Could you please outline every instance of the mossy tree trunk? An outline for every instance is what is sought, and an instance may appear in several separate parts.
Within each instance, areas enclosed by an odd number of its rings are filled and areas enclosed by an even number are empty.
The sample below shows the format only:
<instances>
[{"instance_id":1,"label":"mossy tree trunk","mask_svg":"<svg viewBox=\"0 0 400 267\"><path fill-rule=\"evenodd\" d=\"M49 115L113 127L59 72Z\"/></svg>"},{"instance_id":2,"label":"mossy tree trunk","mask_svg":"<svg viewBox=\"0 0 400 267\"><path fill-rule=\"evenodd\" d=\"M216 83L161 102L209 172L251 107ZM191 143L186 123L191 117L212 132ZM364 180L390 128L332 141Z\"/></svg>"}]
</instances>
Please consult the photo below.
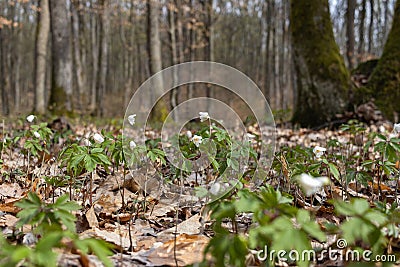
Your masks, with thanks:
<instances>
[{"instance_id":1,"label":"mossy tree trunk","mask_svg":"<svg viewBox=\"0 0 400 267\"><path fill-rule=\"evenodd\" d=\"M60 115L72 112L72 60L71 37L71 32L69 20L70 16L68 10L67 0L58 0L56 1L50 1L51 38L52 42L52 82L49 105L49 109L54 113Z\"/></svg>"},{"instance_id":2,"label":"mossy tree trunk","mask_svg":"<svg viewBox=\"0 0 400 267\"><path fill-rule=\"evenodd\" d=\"M368 86L376 100L376 103L386 116L390 119L397 117L400 112L400 34L400 1L396 0L395 10L392 27L387 39L382 56L379 60L377 66L371 76Z\"/></svg>"},{"instance_id":3,"label":"mossy tree trunk","mask_svg":"<svg viewBox=\"0 0 400 267\"><path fill-rule=\"evenodd\" d=\"M344 111L347 106L349 86L350 86L350 75L344 64L344 61L339 52L339 48L335 42L330 16L328 0L291 0L291 12L290 16L291 24L292 44L293 46L296 75L296 83L298 95L293 118L293 122L305 127L309 127L318 126L335 119L335 115Z\"/></svg>"}]
</instances>

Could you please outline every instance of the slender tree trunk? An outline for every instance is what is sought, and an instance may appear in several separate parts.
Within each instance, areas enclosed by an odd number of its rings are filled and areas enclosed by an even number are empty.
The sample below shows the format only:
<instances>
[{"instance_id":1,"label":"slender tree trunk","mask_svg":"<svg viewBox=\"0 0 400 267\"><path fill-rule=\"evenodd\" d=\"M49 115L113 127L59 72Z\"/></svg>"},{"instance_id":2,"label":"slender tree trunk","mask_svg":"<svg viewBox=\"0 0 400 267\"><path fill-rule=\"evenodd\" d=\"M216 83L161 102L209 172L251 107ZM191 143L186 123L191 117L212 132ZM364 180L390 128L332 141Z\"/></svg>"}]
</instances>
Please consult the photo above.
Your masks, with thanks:
<instances>
[{"instance_id":1,"label":"slender tree trunk","mask_svg":"<svg viewBox=\"0 0 400 267\"><path fill-rule=\"evenodd\" d=\"M272 75L271 54L271 33L272 17L271 2L267 1L264 4L266 9L266 13L265 22L267 26L266 27L266 43L265 64L265 72L266 70L265 76L264 83L265 97L269 100L271 107L272 105L272 101L273 101L272 97L271 82Z\"/></svg>"},{"instance_id":2,"label":"slender tree trunk","mask_svg":"<svg viewBox=\"0 0 400 267\"><path fill-rule=\"evenodd\" d=\"M98 18L97 14L93 14L90 19L91 23L91 33L90 37L91 41L91 50L92 64L91 87L91 94L89 111L93 114L96 110L97 91L97 87L99 64L99 54L100 54L98 42L99 42L98 25ZM92 2L92 7L94 10L93 4Z\"/></svg>"},{"instance_id":3,"label":"slender tree trunk","mask_svg":"<svg viewBox=\"0 0 400 267\"><path fill-rule=\"evenodd\" d=\"M175 14L177 10L176 3L171 1L169 4L168 11L169 22L170 28L169 34L170 38L171 54L171 61L172 65L176 65L178 62L176 34L176 25ZM178 104L178 88L175 88L178 82L178 74L176 70L174 70L173 77L173 87L175 87L171 90L170 99L170 106L171 110L175 110L174 109ZM179 120L179 116L178 112L173 111L172 115L174 120L177 121Z\"/></svg>"},{"instance_id":4,"label":"slender tree trunk","mask_svg":"<svg viewBox=\"0 0 400 267\"><path fill-rule=\"evenodd\" d=\"M362 61L364 56L364 51L365 51L364 47L365 39L365 33L364 35L365 30L365 26L366 8L366 0L362 0L362 5L360 13L359 33L358 52L358 62Z\"/></svg>"},{"instance_id":5,"label":"slender tree trunk","mask_svg":"<svg viewBox=\"0 0 400 267\"><path fill-rule=\"evenodd\" d=\"M373 43L374 42L373 38L374 20L374 0L370 0L370 20L369 24L368 39L368 54L370 54L372 53Z\"/></svg>"},{"instance_id":6,"label":"slender tree trunk","mask_svg":"<svg viewBox=\"0 0 400 267\"><path fill-rule=\"evenodd\" d=\"M355 44L354 27L354 19L356 4L356 0L347 0L347 20L346 29L347 27L346 33L347 37L346 46L347 50L346 53L349 69L352 69L354 66L354 48Z\"/></svg>"},{"instance_id":7,"label":"slender tree trunk","mask_svg":"<svg viewBox=\"0 0 400 267\"><path fill-rule=\"evenodd\" d=\"M48 0L40 0L40 14L37 28L36 37L35 67L35 112L39 114L44 114L46 110L46 96L45 92L46 84L46 65L48 39L50 28L50 24L49 5Z\"/></svg>"},{"instance_id":8,"label":"slender tree trunk","mask_svg":"<svg viewBox=\"0 0 400 267\"><path fill-rule=\"evenodd\" d=\"M70 22L67 1L65 0L61 0L57 1L50 1L50 12L52 36L52 85L49 106L50 110L57 114L64 114L67 112L72 112L72 61L71 38L71 31L69 21Z\"/></svg>"},{"instance_id":9,"label":"slender tree trunk","mask_svg":"<svg viewBox=\"0 0 400 267\"><path fill-rule=\"evenodd\" d=\"M159 27L159 8L160 10L159 2L154 0L147 0L148 14L148 52L150 60L149 64L150 72L153 75L158 72L162 70L162 66L161 45ZM164 121L168 113L167 104L162 100L157 101L154 96L151 102L153 103L157 102L152 113L151 121ZM157 76L154 83L154 92L157 92L159 94L163 92L163 81L161 76Z\"/></svg>"},{"instance_id":10,"label":"slender tree trunk","mask_svg":"<svg viewBox=\"0 0 400 267\"><path fill-rule=\"evenodd\" d=\"M281 4L281 9L282 13L281 18L281 44L279 45L280 49L279 56L279 86L278 90L280 91L280 101L279 105L281 109L285 109L285 95L287 88L287 80L285 76L285 72L286 58L287 53L285 50L287 46L287 36L286 15L286 9L287 4L285 0Z\"/></svg>"},{"instance_id":11,"label":"slender tree trunk","mask_svg":"<svg viewBox=\"0 0 400 267\"><path fill-rule=\"evenodd\" d=\"M106 90L107 83L108 61L109 38L110 32L110 22L109 20L110 0L102 0L101 2L102 10L100 28L101 28L100 41L100 54L99 58L100 60L97 91L97 102L96 100L97 108L97 116L103 116L104 108L103 104L103 100Z\"/></svg>"},{"instance_id":12,"label":"slender tree trunk","mask_svg":"<svg viewBox=\"0 0 400 267\"><path fill-rule=\"evenodd\" d=\"M79 95L78 101L79 109L86 106L87 97L87 93L85 81L85 76L84 78L85 73L83 69L82 60L80 41L81 37L80 36L79 25L80 23L78 13L79 5L79 1L75 0L71 6L71 11L72 15L71 17L72 21L73 43L73 48L75 68L75 75L76 79L77 91Z\"/></svg>"},{"instance_id":13,"label":"slender tree trunk","mask_svg":"<svg viewBox=\"0 0 400 267\"><path fill-rule=\"evenodd\" d=\"M5 73L5 65L4 50L2 46L0 46L0 83L1 95L2 111L3 115L9 115L9 101L8 97L6 80ZM3 31L1 27L0 30L0 44L3 44Z\"/></svg>"}]
</instances>

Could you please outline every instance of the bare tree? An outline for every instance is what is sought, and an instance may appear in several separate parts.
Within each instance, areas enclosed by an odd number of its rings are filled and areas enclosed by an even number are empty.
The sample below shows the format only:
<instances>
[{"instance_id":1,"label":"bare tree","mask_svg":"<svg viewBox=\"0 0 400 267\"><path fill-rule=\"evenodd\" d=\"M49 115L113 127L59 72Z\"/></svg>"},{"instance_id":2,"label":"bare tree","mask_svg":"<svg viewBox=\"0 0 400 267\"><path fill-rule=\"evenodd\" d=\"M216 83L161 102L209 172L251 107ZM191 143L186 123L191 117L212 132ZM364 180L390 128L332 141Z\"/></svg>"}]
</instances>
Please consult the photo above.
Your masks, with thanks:
<instances>
[{"instance_id":1,"label":"bare tree","mask_svg":"<svg viewBox=\"0 0 400 267\"><path fill-rule=\"evenodd\" d=\"M55 114L63 114L67 112L72 112L72 62L71 39L71 34L69 14L67 0L60 0L58 1L50 1L51 34L52 40L52 82L49 107Z\"/></svg>"},{"instance_id":2,"label":"bare tree","mask_svg":"<svg viewBox=\"0 0 400 267\"><path fill-rule=\"evenodd\" d=\"M50 24L49 5L48 0L40 0L40 13L37 30L36 37L35 67L35 105L34 110L39 114L44 114L46 110L45 84L46 80L46 63L47 51L48 39L50 28Z\"/></svg>"},{"instance_id":3,"label":"bare tree","mask_svg":"<svg viewBox=\"0 0 400 267\"><path fill-rule=\"evenodd\" d=\"M72 17L71 15L72 22L73 44L73 54L76 83L77 91L80 97L78 99L79 108L81 109L86 104L87 96L87 91L86 84L85 73L83 69L82 59L81 46L80 42L81 38L79 28L80 23L78 13L80 6L79 0L72 1L71 9Z\"/></svg>"},{"instance_id":4,"label":"bare tree","mask_svg":"<svg viewBox=\"0 0 400 267\"><path fill-rule=\"evenodd\" d=\"M147 0L148 16L148 44L149 64L150 71L152 75L162 70L162 66L161 45L159 27L159 11L160 7L158 1L152 0ZM156 104L152 113L152 121L163 121L167 115L167 107L166 103L162 99ZM155 80L154 86L154 90L159 93L163 91L163 81L161 76L157 76ZM158 99L152 99L151 103L153 103Z\"/></svg>"},{"instance_id":5,"label":"bare tree","mask_svg":"<svg viewBox=\"0 0 400 267\"><path fill-rule=\"evenodd\" d=\"M110 8L110 0L101 0L100 3L102 8L101 12L100 35L100 45L101 45L99 58L100 62L99 61L100 66L99 70L97 90L97 115L102 116L104 111L103 100L106 91L107 83L106 85L107 80L108 62L109 42L110 32L110 22L109 18Z\"/></svg>"},{"instance_id":6,"label":"bare tree","mask_svg":"<svg viewBox=\"0 0 400 267\"><path fill-rule=\"evenodd\" d=\"M356 0L347 0L347 28L346 32L347 36L346 44L347 48L346 54L349 68L351 69L353 68L355 63L354 60L354 48L355 44L354 25L354 18L356 6Z\"/></svg>"}]
</instances>

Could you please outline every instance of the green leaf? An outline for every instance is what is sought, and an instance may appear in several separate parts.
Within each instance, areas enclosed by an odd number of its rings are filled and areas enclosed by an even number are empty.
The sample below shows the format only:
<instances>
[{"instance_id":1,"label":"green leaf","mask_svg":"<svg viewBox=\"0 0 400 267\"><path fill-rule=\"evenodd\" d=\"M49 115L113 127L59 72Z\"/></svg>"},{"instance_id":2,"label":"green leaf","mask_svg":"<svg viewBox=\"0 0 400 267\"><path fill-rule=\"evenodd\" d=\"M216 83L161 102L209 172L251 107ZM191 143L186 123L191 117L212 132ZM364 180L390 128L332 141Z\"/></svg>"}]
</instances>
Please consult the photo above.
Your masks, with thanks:
<instances>
[{"instance_id":1,"label":"green leaf","mask_svg":"<svg viewBox=\"0 0 400 267\"><path fill-rule=\"evenodd\" d=\"M337 168L333 163L329 163L329 165L328 163L330 171L334 177L338 180L340 179L340 174Z\"/></svg>"}]
</instances>

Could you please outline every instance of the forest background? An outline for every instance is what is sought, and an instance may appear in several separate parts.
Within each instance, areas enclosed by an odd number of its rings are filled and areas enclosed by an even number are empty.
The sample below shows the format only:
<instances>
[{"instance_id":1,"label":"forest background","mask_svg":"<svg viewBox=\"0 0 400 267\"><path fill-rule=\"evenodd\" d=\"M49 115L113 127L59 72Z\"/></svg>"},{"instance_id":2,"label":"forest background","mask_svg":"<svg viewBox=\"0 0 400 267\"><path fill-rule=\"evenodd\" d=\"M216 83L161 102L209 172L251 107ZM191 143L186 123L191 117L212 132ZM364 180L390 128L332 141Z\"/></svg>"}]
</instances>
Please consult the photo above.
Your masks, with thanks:
<instances>
[{"instance_id":1,"label":"forest background","mask_svg":"<svg viewBox=\"0 0 400 267\"><path fill-rule=\"evenodd\" d=\"M353 75L351 82L348 76L360 63L372 60L372 66L376 66L376 60L382 55L392 24L395 8L395 0L350 0L310 1L296 7L296 1L262 0L231 1L227 0L164 0L160 1L126 0L65 0L59 1L39 0L2 0L0 4L0 65L1 113L6 116L11 114L18 115L33 112L42 114L50 110L58 114L82 115L86 114L109 117L122 116L130 98L138 87L153 74L164 68L179 63L198 60L208 60L223 63L238 69L255 81L268 100L278 120L290 120L294 113L296 121L305 126L323 123L344 110L335 110L321 118L315 118L313 123L300 119L305 115L296 106L302 106L304 101L304 88L298 88L302 74L296 68L296 48L300 47L295 31L300 32L300 38L313 42L308 31L295 26L295 9L307 12L314 16L330 16L330 25L321 24L322 32L318 38L334 33L333 51L338 47L341 59L346 67L346 86L351 90L365 85L373 68L368 67L361 76ZM178 91L173 89L166 98L169 110L186 99L196 96L211 96L209 87L197 88L192 84ZM352 104L361 101L357 93L351 93L345 102ZM387 110L386 115L396 121L396 110ZM224 93L212 97L235 101ZM329 91L332 98L324 102L336 102L338 97ZM319 12L317 6L323 7L325 14ZM373 93L366 93L367 98L374 97ZM317 48L315 52L317 58L319 53ZM348 98L357 98L355 102ZM300 16L300 21L307 20Z\"/></svg>"}]
</instances>

